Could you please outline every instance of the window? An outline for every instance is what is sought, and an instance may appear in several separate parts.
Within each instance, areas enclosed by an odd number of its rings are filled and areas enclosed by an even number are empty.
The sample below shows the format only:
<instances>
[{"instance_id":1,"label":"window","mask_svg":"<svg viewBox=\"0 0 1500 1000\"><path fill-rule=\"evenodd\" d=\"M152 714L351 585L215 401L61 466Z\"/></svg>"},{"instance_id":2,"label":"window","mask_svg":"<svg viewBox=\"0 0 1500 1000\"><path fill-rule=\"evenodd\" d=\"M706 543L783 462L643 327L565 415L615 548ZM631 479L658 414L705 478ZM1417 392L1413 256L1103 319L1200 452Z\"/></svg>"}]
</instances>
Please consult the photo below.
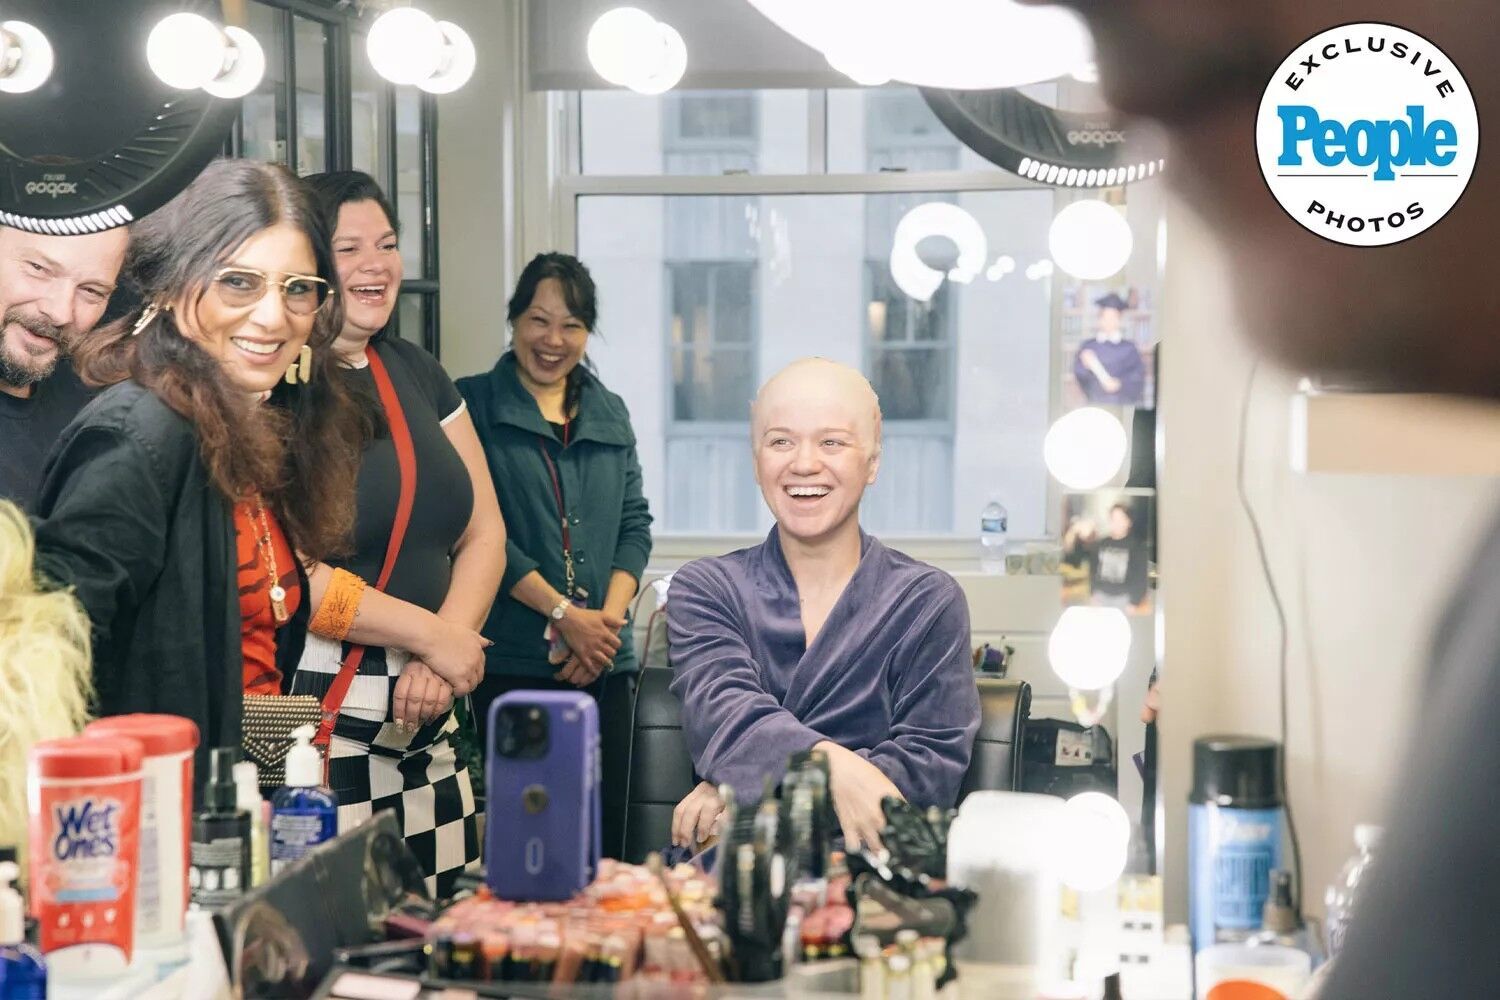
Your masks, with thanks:
<instances>
[{"instance_id":1,"label":"window","mask_svg":"<svg viewBox=\"0 0 1500 1000\"><path fill-rule=\"evenodd\" d=\"M577 99L576 137L579 147L580 172L587 175L618 176L721 176L727 173L772 174L800 174L809 171L809 140L808 117L812 99L809 91L671 91L657 98L622 90L582 92Z\"/></svg>"},{"instance_id":2,"label":"window","mask_svg":"<svg viewBox=\"0 0 1500 1000\"><path fill-rule=\"evenodd\" d=\"M753 479L747 405L765 377L800 357L819 354L863 370L880 396L885 420L880 476L863 501L863 524L884 535L971 538L983 505L997 495L1009 509L1012 535L1035 539L1057 529L1057 493L1041 459L1044 433L1066 404L1060 333L1064 281L1027 277L1028 266L1051 258L1046 236L1060 198L1052 189L1001 171L957 142L913 88L675 92L657 98L617 91L554 95L567 167L555 185L553 244L571 248L589 265L600 291L600 333L589 349L602 377L629 405L657 534L750 534L765 531L771 520ZM961 209L984 235L981 266L944 236L927 236L912 248L919 273L937 279L931 294L895 280L891 262L897 228L910 211L933 202ZM1131 266L1114 284L1150 289L1159 194L1146 185ZM1026 88L1045 101L1054 84Z\"/></svg>"},{"instance_id":3,"label":"window","mask_svg":"<svg viewBox=\"0 0 1500 1000\"><path fill-rule=\"evenodd\" d=\"M667 277L670 299L668 326L672 389L671 418L674 426L681 423L726 422L740 425L744 419L743 405L756 393L755 365L754 264L735 261L669 263Z\"/></svg>"},{"instance_id":4,"label":"window","mask_svg":"<svg viewBox=\"0 0 1500 1000\"><path fill-rule=\"evenodd\" d=\"M951 424L954 411L952 395L954 353L954 288L950 285L941 286L930 301L920 303L897 288L884 261L866 261L865 309L868 331L865 371L882 402L885 422L927 421Z\"/></svg>"},{"instance_id":5,"label":"window","mask_svg":"<svg viewBox=\"0 0 1500 1000\"><path fill-rule=\"evenodd\" d=\"M329 169L327 120L329 108L326 101L327 83L327 33L323 24L307 18L293 16L294 32L296 91L296 111L295 122L297 135L295 169L302 176Z\"/></svg>"},{"instance_id":6,"label":"window","mask_svg":"<svg viewBox=\"0 0 1500 1000\"><path fill-rule=\"evenodd\" d=\"M589 348L604 383L624 397L632 415L648 495L663 533L749 534L766 530L771 522L752 475L748 406L764 377L800 356L819 354L864 370L882 397L886 421L881 475L863 507L867 528L891 535L949 535L968 527L994 490L1004 497L1018 537L1044 533L1049 490L1040 447L1050 420L1051 294L1045 284L1015 276L942 286L927 304L915 301L891 282L888 262L870 255L865 220L893 215L901 204L954 199L992 234L993 251L1029 261L1045 257L1053 194L1040 189L965 192L638 196L593 194L577 197L577 249L592 271L600 292L600 337ZM697 237L704 254L668 253L675 232L692 218L711 220L721 229Z\"/></svg>"},{"instance_id":7,"label":"window","mask_svg":"<svg viewBox=\"0 0 1500 1000\"><path fill-rule=\"evenodd\" d=\"M375 74L364 51L364 34L376 12L361 16L343 4L320 5L301 0L254 0L245 5L246 26L263 45L267 60L266 74L257 89L243 99L241 116L227 144L226 154L281 163L302 176L328 170L359 169L372 174L385 190L397 211L405 276L393 324L398 335L423 345L436 356L440 350L436 240L436 106L434 98L411 87L393 87Z\"/></svg>"}]
</instances>

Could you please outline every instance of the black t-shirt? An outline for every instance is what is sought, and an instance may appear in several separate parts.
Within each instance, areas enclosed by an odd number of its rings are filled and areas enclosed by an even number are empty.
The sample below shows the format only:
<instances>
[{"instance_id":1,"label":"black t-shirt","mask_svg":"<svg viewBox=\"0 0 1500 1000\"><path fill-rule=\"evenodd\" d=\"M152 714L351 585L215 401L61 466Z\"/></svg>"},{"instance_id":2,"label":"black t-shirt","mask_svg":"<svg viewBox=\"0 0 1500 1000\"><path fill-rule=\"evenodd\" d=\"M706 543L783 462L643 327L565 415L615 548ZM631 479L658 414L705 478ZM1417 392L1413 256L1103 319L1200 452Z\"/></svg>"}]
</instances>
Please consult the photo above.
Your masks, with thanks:
<instances>
[{"instance_id":1,"label":"black t-shirt","mask_svg":"<svg viewBox=\"0 0 1500 1000\"><path fill-rule=\"evenodd\" d=\"M416 456L417 484L409 525L386 593L435 612L445 600L450 580L452 550L469 523L473 506L472 484L462 460L446 436L444 424L464 411L464 400L434 357L412 343L386 336L373 345L387 369L408 423ZM331 563L354 573L374 585L383 564L399 497L399 468L392 439L388 435L372 443L364 453L357 488L357 513L354 556ZM358 389L378 406L380 401L369 367L349 372Z\"/></svg>"},{"instance_id":2,"label":"black t-shirt","mask_svg":"<svg viewBox=\"0 0 1500 1000\"><path fill-rule=\"evenodd\" d=\"M0 498L8 499L29 510L38 491L46 458L63 430L89 401L91 395L66 360L60 360L52 375L35 385L29 397L22 399L0 391Z\"/></svg>"},{"instance_id":3,"label":"black t-shirt","mask_svg":"<svg viewBox=\"0 0 1500 1000\"><path fill-rule=\"evenodd\" d=\"M1091 587L1095 594L1113 597L1126 596L1132 604L1138 604L1144 599L1148 587L1147 556L1144 544L1133 536L1122 539L1106 537L1098 540L1093 553L1092 578Z\"/></svg>"}]
</instances>

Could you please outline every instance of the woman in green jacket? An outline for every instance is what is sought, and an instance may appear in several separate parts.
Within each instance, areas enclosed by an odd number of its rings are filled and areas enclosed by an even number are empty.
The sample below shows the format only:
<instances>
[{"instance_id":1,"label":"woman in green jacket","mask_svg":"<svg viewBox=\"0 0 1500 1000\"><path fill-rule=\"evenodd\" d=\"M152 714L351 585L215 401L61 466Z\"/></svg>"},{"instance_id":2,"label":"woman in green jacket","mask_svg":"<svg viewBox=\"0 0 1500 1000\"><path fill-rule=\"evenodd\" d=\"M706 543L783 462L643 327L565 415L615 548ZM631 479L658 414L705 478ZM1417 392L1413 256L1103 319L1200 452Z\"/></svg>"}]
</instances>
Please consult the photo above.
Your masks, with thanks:
<instances>
[{"instance_id":1,"label":"woman in green jacket","mask_svg":"<svg viewBox=\"0 0 1500 1000\"><path fill-rule=\"evenodd\" d=\"M507 311L512 333L510 348L489 373L457 380L480 437L497 490L507 532L505 576L482 634L495 644L486 651L486 676L472 695L483 746L488 746L488 708L495 697L515 689L584 689L600 703L604 854L617 857L622 846L624 802L637 665L627 615L651 551L650 518L628 408L589 369L584 353L597 319L596 289L587 268L573 256L552 253L537 255L522 272Z\"/></svg>"}]
</instances>

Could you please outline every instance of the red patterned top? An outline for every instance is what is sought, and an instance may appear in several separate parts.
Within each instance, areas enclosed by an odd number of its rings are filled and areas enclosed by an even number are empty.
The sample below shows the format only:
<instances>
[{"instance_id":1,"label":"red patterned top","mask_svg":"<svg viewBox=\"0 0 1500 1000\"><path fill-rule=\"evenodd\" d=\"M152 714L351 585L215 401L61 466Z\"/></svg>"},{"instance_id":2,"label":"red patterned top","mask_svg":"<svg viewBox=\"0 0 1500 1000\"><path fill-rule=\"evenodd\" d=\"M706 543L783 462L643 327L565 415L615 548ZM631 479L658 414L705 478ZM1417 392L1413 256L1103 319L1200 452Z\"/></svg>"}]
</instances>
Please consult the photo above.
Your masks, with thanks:
<instances>
[{"instance_id":1,"label":"red patterned top","mask_svg":"<svg viewBox=\"0 0 1500 1000\"><path fill-rule=\"evenodd\" d=\"M243 666L243 689L246 694L281 694L281 674L276 665L276 624L270 593L269 568L264 557L262 537L269 528L270 543L280 584L286 592L284 603L287 616L294 615L300 603L301 591L292 550L274 515L266 508L263 524L256 501L239 502L233 507L236 534L237 578L240 605Z\"/></svg>"}]
</instances>

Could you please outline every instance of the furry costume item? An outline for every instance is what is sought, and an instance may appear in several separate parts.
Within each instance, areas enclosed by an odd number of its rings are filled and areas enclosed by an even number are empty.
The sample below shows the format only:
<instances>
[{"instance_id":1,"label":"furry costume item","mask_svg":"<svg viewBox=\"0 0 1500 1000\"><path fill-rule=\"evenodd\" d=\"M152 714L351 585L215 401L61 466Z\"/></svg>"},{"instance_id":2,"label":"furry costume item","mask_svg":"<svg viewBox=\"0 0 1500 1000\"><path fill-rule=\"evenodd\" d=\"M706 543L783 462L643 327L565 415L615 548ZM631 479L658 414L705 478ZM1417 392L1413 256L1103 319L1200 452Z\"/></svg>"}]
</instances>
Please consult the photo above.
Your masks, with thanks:
<instances>
[{"instance_id":1,"label":"furry costume item","mask_svg":"<svg viewBox=\"0 0 1500 1000\"><path fill-rule=\"evenodd\" d=\"M39 591L34 573L34 542L28 521L13 504L0 500L0 845L18 847L23 873L27 834L26 759L30 747L38 741L76 735L86 720L91 690L90 623L80 604L67 591Z\"/></svg>"}]
</instances>

